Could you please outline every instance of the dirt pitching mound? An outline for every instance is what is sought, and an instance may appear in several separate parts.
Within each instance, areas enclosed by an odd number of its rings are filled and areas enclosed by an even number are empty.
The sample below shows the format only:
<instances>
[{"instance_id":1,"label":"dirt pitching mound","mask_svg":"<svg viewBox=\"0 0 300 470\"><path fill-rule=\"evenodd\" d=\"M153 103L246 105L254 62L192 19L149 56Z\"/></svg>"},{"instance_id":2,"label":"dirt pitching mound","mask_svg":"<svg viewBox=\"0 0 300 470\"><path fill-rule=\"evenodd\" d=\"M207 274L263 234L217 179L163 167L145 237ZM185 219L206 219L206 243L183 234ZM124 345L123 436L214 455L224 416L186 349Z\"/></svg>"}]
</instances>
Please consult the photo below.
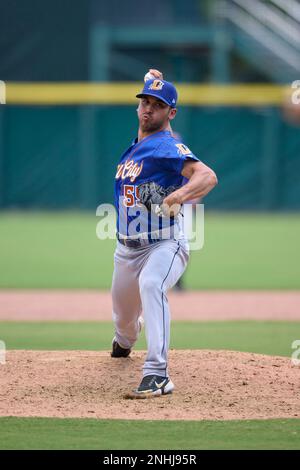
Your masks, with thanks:
<instances>
[{"instance_id":1,"label":"dirt pitching mound","mask_svg":"<svg viewBox=\"0 0 300 470\"><path fill-rule=\"evenodd\" d=\"M145 356L145 351L133 352L130 358L111 359L109 351L94 352L82 351L19 351L7 351L6 364L0 365L0 416L87 417L117 419L177 420L283 418L300 416L300 367L293 366L289 358L228 351L186 350L171 350L169 356L169 366L172 380L177 388L172 395L146 400L124 400L124 394L139 384L141 377L141 369Z\"/></svg>"}]
</instances>

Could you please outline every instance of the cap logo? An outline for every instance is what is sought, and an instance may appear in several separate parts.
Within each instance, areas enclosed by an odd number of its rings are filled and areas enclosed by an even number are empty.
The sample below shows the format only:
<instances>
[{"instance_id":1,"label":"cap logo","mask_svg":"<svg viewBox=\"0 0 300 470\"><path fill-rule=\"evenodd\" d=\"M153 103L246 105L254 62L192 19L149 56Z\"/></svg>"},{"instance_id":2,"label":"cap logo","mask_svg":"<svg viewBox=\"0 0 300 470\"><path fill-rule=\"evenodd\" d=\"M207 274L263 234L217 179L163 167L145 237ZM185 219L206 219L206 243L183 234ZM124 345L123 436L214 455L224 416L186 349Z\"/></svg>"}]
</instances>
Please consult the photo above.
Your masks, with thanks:
<instances>
[{"instance_id":1,"label":"cap logo","mask_svg":"<svg viewBox=\"0 0 300 470\"><path fill-rule=\"evenodd\" d=\"M163 87L164 83L160 80L154 80L150 86L149 85L149 89L154 90L161 90Z\"/></svg>"}]
</instances>

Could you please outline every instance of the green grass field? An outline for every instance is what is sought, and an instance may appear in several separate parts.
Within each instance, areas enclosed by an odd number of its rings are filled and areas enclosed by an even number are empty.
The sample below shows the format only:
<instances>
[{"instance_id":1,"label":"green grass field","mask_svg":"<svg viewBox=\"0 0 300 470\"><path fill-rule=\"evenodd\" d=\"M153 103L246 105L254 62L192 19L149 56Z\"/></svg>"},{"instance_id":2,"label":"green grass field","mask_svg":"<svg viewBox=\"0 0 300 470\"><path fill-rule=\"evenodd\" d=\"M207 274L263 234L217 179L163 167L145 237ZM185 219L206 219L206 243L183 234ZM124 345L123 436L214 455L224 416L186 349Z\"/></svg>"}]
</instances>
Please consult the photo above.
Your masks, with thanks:
<instances>
[{"instance_id":1,"label":"green grass field","mask_svg":"<svg viewBox=\"0 0 300 470\"><path fill-rule=\"evenodd\" d=\"M79 419L19 418L7 417L9 418L0 418L0 449L100 449L113 450L120 449L127 450L152 449L156 450L215 449L299 449L300 433L300 420L296 419L252 421L142 421Z\"/></svg>"},{"instance_id":2,"label":"green grass field","mask_svg":"<svg viewBox=\"0 0 300 470\"><path fill-rule=\"evenodd\" d=\"M283 356L291 356L292 351L291 344L296 339L300 339L300 322L263 322L249 321L225 322L173 322L171 329L171 348L180 349L224 349ZM108 322L0 322L0 339L5 341L7 349L63 350L109 350L111 345L111 339L113 335L113 324ZM136 349L145 349L146 345L143 333L136 345Z\"/></svg>"},{"instance_id":3,"label":"green grass field","mask_svg":"<svg viewBox=\"0 0 300 470\"><path fill-rule=\"evenodd\" d=\"M8 213L2 212L0 216L0 288L110 288L113 265L114 240L101 241L96 238L96 228L99 218L92 214L67 212L55 213ZM190 262L185 277L186 287L196 289L300 289L300 253L299 249L300 229L300 219L299 215L265 214L208 214L205 218L205 244L202 250L192 252Z\"/></svg>"},{"instance_id":4,"label":"green grass field","mask_svg":"<svg viewBox=\"0 0 300 470\"><path fill-rule=\"evenodd\" d=\"M138 421L79 419L26 418L0 417L0 449L200 449L300 449L300 419L237 421ZM96 238L96 226L99 219L93 214L69 212L52 213L0 212L0 288L110 288L115 240L101 241ZM300 219L299 215L259 214L208 214L205 219L205 248L198 252L192 252L189 266L185 276L185 283L188 288L199 289L300 289ZM295 339L300 339L300 322L287 322L230 321L226 322L172 322L171 347L179 349L226 349L290 357L292 352L291 345ZM109 350L113 328L111 322L0 322L0 339L5 341L7 349L31 349L62 350L66 349ZM145 340L143 334L135 348L146 349Z\"/></svg>"}]
</instances>

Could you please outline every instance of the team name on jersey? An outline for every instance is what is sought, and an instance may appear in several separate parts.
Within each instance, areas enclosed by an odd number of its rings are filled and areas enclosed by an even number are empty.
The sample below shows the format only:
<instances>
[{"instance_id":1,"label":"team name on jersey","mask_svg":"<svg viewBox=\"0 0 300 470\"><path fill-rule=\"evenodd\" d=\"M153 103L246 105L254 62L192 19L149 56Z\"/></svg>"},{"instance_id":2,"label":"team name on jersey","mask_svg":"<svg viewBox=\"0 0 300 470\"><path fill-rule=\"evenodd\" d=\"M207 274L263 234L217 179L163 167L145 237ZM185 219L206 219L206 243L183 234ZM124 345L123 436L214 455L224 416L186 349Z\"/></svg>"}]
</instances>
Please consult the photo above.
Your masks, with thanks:
<instances>
[{"instance_id":1,"label":"team name on jersey","mask_svg":"<svg viewBox=\"0 0 300 470\"><path fill-rule=\"evenodd\" d=\"M126 162L118 165L116 174L115 179L119 179L120 177L123 181L126 178L130 178L131 183L132 182L136 181L135 180L140 174L143 168L143 160L139 166L139 164L134 162L134 160L126 160Z\"/></svg>"}]
</instances>

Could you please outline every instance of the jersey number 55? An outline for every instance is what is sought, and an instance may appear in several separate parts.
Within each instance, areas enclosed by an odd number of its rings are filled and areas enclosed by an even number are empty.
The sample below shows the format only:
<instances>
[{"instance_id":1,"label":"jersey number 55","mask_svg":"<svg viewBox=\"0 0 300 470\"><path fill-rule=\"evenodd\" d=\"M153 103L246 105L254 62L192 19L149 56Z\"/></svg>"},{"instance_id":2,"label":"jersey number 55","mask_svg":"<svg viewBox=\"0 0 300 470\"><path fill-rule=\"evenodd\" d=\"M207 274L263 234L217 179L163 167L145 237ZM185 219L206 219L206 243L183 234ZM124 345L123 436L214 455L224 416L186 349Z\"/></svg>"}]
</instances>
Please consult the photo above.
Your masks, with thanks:
<instances>
[{"instance_id":1,"label":"jersey number 55","mask_svg":"<svg viewBox=\"0 0 300 470\"><path fill-rule=\"evenodd\" d=\"M133 185L126 184L123 186L124 190L123 194L124 196L123 201L123 205L126 207L133 207L139 199L138 195L138 191L137 186Z\"/></svg>"}]
</instances>

